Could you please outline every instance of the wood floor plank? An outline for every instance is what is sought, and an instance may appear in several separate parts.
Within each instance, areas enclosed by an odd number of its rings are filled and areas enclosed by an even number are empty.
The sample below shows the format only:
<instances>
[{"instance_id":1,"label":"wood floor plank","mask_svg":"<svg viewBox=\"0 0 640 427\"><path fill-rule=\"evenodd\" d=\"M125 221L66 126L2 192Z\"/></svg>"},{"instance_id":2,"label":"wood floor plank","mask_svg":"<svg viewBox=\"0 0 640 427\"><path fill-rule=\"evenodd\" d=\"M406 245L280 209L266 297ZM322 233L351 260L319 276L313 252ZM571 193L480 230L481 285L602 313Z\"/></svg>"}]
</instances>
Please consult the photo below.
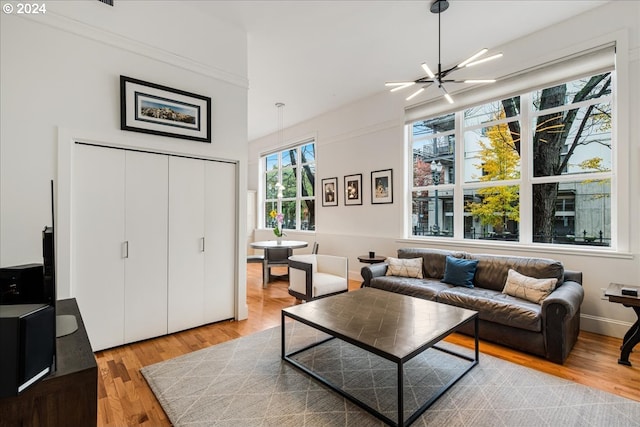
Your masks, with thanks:
<instances>
[{"instance_id":1,"label":"wood floor plank","mask_svg":"<svg viewBox=\"0 0 640 427\"><path fill-rule=\"evenodd\" d=\"M249 264L247 270L247 299L249 318L241 321L226 321L189 330L170 335L102 351L96 353L99 372L98 399L98 427L121 426L171 426L170 422L139 371L141 367L149 365L223 342L280 325L280 310L297 302L287 292L287 281L273 281L266 289L262 287L261 265ZM630 360L633 366L629 367L617 364L621 340L582 331L577 343L564 365L557 365L541 358L482 341L480 347L482 354L487 354L582 384L635 400L640 401L640 351L631 354ZM469 348L473 348L473 338L455 333L446 340ZM359 282L351 281L349 286L351 290L359 288Z\"/></svg>"}]
</instances>

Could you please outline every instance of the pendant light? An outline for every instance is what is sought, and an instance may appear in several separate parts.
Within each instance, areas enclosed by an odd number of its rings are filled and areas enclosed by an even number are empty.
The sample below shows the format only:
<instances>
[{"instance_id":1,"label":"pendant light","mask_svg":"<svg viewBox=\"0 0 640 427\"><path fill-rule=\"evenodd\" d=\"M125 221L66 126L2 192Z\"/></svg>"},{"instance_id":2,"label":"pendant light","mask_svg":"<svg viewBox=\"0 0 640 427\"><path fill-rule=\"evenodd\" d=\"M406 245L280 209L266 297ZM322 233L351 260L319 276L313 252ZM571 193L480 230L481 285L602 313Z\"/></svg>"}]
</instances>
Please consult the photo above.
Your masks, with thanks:
<instances>
[{"instance_id":1,"label":"pendant light","mask_svg":"<svg viewBox=\"0 0 640 427\"><path fill-rule=\"evenodd\" d=\"M277 102L275 105L277 109L277 139L279 150L283 145L283 109L285 104L281 102ZM275 186L277 193L278 204L280 204L283 197L283 191L285 188L280 182L276 182ZM279 205L278 207L280 210L281 208Z\"/></svg>"},{"instance_id":2,"label":"pendant light","mask_svg":"<svg viewBox=\"0 0 640 427\"><path fill-rule=\"evenodd\" d=\"M496 79L477 79L457 80L445 78L452 72L460 68L469 67L501 57L502 53L482 58L489 50L484 48L460 63L443 71L440 58L441 44L441 31L440 18L441 14L449 8L449 2L446 0L436 0L431 4L430 11L438 15L438 64L437 73L432 72L426 63L422 63L421 65L427 76L419 78L414 81L396 82L388 82L384 85L388 87L392 87L391 92L398 91L416 85L422 86L405 99L408 101L419 95L429 87L435 83L442 92L444 97L449 103L453 103L453 99L444 86L444 83L493 83Z\"/></svg>"}]
</instances>

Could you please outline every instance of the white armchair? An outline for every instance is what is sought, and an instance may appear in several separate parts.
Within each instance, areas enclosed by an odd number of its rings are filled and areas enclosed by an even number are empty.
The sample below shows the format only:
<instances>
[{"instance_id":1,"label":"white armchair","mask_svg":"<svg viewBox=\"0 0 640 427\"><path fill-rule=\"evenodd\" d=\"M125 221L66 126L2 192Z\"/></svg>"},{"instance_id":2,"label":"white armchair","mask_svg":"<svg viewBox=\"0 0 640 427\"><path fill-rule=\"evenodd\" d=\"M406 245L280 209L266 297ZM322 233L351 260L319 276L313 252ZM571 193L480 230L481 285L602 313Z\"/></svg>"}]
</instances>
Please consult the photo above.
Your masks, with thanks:
<instances>
[{"instance_id":1,"label":"white armchair","mask_svg":"<svg viewBox=\"0 0 640 427\"><path fill-rule=\"evenodd\" d=\"M289 293L298 299L307 301L348 291L348 258L321 254L308 254L306 255L296 255L289 257Z\"/></svg>"}]
</instances>

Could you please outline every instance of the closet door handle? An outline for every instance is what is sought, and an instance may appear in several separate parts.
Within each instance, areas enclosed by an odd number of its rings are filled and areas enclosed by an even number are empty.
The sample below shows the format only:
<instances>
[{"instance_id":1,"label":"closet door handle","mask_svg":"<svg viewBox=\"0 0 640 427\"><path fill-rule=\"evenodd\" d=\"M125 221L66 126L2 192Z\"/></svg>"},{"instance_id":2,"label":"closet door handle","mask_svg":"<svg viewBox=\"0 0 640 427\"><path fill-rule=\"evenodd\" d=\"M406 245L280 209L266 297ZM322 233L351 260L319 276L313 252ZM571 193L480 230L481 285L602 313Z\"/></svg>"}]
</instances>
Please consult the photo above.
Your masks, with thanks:
<instances>
[{"instance_id":1,"label":"closet door handle","mask_svg":"<svg viewBox=\"0 0 640 427\"><path fill-rule=\"evenodd\" d=\"M124 241L122 245L122 257L126 259L127 258L129 257L129 243L128 241Z\"/></svg>"},{"instance_id":2,"label":"closet door handle","mask_svg":"<svg viewBox=\"0 0 640 427\"><path fill-rule=\"evenodd\" d=\"M205 237L202 237L201 240L201 252L205 252Z\"/></svg>"}]
</instances>

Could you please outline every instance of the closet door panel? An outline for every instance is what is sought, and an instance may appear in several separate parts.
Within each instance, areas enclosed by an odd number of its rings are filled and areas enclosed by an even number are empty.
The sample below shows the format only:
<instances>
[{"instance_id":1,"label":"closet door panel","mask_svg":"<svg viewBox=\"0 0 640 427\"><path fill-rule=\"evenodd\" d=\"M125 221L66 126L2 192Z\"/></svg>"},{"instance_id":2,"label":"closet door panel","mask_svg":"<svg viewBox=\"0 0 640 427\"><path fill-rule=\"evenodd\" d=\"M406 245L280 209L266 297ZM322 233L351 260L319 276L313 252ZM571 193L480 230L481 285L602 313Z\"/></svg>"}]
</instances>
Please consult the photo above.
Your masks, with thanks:
<instances>
[{"instance_id":1,"label":"closet door panel","mask_svg":"<svg viewBox=\"0 0 640 427\"><path fill-rule=\"evenodd\" d=\"M205 210L206 214L205 227L206 237L204 303L205 322L209 323L232 318L234 317L235 287L235 255L238 251L236 239L238 222L236 211L237 199L236 178L236 166L230 163L207 161L205 165Z\"/></svg>"},{"instance_id":2,"label":"closet door panel","mask_svg":"<svg viewBox=\"0 0 640 427\"><path fill-rule=\"evenodd\" d=\"M124 262L123 258L124 228L125 151L77 144L74 151L74 161L72 199L72 216L74 223L72 239L72 294L76 297L94 351L124 344Z\"/></svg>"},{"instance_id":3,"label":"closet door panel","mask_svg":"<svg viewBox=\"0 0 640 427\"><path fill-rule=\"evenodd\" d=\"M168 217L168 157L164 155L127 151L126 156L126 177L125 232L128 251L125 261L125 342L131 342L166 334L167 330L167 239Z\"/></svg>"},{"instance_id":4,"label":"closet door panel","mask_svg":"<svg viewBox=\"0 0 640 427\"><path fill-rule=\"evenodd\" d=\"M205 248L204 221L204 161L178 157L169 157L169 197L168 282L168 332L171 333L204 324L203 306L204 290L204 253Z\"/></svg>"}]
</instances>

